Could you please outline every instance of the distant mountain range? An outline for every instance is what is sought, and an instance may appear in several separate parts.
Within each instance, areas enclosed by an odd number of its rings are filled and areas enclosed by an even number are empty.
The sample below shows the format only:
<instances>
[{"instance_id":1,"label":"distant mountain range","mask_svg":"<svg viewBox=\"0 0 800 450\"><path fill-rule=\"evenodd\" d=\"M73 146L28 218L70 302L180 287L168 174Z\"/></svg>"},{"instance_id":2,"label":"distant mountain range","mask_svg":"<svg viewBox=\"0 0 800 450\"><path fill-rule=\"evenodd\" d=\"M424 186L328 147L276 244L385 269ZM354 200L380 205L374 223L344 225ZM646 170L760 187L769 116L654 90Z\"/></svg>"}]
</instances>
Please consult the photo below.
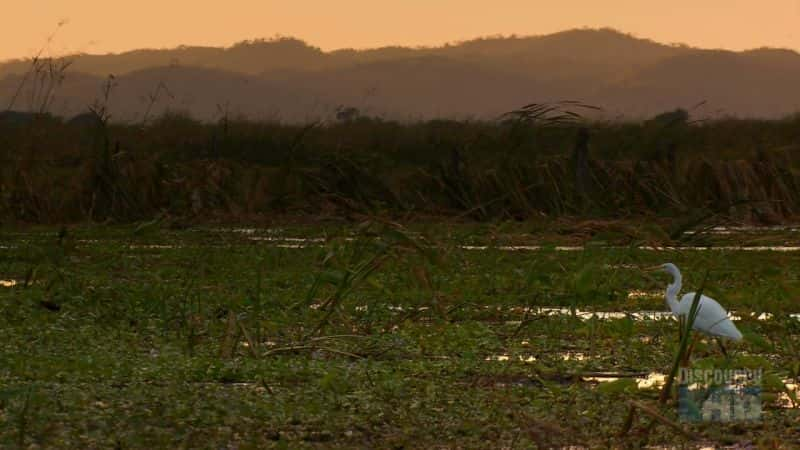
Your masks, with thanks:
<instances>
[{"instance_id":1,"label":"distant mountain range","mask_svg":"<svg viewBox=\"0 0 800 450\"><path fill-rule=\"evenodd\" d=\"M141 50L109 55L75 55L49 109L66 117L86 110L87 105L103 100L103 87L110 73L116 77L107 105L115 120L134 121L169 110L187 112L197 119L214 120L225 114L296 122L332 117L338 106L358 107L362 114L405 120L437 118L491 118L531 102L577 100L604 108L606 118L626 117L636 119L679 107L688 108L706 102L692 113L703 118L724 115L772 118L800 112L800 54L787 49L764 49L736 52L662 44L607 29L594 30L582 29L535 37L492 37L432 48L389 47L367 50L341 50L326 52L291 38L239 43L231 48L187 47L165 50ZM31 66L30 61L0 62L0 109L4 109L22 84L13 109L28 110L41 102L42 84L23 78Z\"/></svg>"}]
</instances>

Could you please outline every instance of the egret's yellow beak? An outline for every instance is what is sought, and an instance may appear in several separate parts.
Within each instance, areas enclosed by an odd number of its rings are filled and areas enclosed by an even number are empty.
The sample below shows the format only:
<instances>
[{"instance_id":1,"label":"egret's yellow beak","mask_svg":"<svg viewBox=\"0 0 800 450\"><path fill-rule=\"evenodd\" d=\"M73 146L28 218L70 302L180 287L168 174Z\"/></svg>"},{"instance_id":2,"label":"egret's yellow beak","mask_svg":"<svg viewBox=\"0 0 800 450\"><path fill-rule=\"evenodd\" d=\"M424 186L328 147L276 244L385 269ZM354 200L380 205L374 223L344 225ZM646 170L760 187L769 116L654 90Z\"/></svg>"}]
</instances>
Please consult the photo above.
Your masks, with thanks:
<instances>
[{"instance_id":1,"label":"egret's yellow beak","mask_svg":"<svg viewBox=\"0 0 800 450\"><path fill-rule=\"evenodd\" d=\"M648 272L653 272L662 271L664 270L662 266L661 265L657 265L655 266L647 267L642 269L643 271Z\"/></svg>"}]
</instances>

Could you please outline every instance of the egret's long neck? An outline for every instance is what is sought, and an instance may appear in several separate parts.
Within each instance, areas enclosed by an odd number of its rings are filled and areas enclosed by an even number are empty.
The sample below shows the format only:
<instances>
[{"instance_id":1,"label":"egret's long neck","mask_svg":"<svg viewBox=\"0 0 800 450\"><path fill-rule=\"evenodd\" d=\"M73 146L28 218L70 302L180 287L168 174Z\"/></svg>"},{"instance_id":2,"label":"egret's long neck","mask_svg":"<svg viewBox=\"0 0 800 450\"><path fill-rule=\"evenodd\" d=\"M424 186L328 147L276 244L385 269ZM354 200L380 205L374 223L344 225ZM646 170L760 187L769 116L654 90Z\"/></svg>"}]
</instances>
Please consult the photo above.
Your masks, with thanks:
<instances>
[{"instance_id":1,"label":"egret's long neck","mask_svg":"<svg viewBox=\"0 0 800 450\"><path fill-rule=\"evenodd\" d=\"M676 269L668 271L673 275L673 282L668 285L666 291L666 301L671 311L675 314L677 314L678 308L678 302L677 297L682 285L682 277L679 271Z\"/></svg>"}]
</instances>

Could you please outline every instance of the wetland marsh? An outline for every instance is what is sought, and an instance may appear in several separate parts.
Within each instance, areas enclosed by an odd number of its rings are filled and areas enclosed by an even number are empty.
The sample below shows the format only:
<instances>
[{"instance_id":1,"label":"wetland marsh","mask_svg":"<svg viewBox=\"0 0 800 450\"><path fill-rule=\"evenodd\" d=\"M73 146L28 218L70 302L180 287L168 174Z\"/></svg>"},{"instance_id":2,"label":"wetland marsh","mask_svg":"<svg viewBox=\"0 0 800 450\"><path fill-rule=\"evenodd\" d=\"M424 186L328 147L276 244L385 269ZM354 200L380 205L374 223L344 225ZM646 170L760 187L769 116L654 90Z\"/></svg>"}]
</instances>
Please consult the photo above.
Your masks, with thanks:
<instances>
[{"instance_id":1,"label":"wetland marsh","mask_svg":"<svg viewBox=\"0 0 800 450\"><path fill-rule=\"evenodd\" d=\"M534 223L488 224L418 222L407 227L378 221L351 225L287 225L276 228L237 229L205 227L174 230L160 224L58 228L3 229L0 244L0 446L32 448L378 448L587 446L591 447L751 444L787 448L800 444L800 411L796 407L796 379L800 365L800 251L778 251L768 247L794 247L800 240L796 229L716 229L692 238L696 249L644 239L623 241L614 233L587 234ZM735 317L745 341L730 345L731 360L723 359L713 341L699 340L692 356L693 367L750 367L764 370L762 420L754 422L683 424L693 439L661 424L646 427L649 416L638 417L631 430L623 432L631 401L654 405L679 343L677 322L667 315L662 293L668 279L639 270L669 260L684 269L686 291L698 288L705 268L710 269L705 293L719 300ZM668 419L678 421L672 400L658 411Z\"/></svg>"}]
</instances>

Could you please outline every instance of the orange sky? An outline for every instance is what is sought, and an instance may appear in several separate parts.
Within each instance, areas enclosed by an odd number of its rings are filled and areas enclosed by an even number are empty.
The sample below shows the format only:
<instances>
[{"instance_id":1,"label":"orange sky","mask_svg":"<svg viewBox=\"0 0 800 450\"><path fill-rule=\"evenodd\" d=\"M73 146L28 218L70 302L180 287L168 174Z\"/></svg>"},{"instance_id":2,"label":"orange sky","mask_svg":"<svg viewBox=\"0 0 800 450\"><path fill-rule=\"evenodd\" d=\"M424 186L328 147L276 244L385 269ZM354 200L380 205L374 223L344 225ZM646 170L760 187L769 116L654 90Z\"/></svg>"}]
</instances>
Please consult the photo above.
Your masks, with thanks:
<instances>
[{"instance_id":1,"label":"orange sky","mask_svg":"<svg viewBox=\"0 0 800 450\"><path fill-rule=\"evenodd\" d=\"M800 49L800 0L579 0L367 0L226 0L222 1L156 0L115 1L101 0L9 0L14 6L6 6L0 19L0 60L33 55L62 20L68 21L57 33L50 47L52 55L80 51L92 53L117 52L135 48L160 48L181 45L228 45L244 39L282 35L298 37L324 49L351 47L361 48L393 44L410 45L433 45L487 35L502 34L535 35L579 27L610 27L666 43L679 42L705 47L740 49L767 46Z\"/></svg>"}]
</instances>

